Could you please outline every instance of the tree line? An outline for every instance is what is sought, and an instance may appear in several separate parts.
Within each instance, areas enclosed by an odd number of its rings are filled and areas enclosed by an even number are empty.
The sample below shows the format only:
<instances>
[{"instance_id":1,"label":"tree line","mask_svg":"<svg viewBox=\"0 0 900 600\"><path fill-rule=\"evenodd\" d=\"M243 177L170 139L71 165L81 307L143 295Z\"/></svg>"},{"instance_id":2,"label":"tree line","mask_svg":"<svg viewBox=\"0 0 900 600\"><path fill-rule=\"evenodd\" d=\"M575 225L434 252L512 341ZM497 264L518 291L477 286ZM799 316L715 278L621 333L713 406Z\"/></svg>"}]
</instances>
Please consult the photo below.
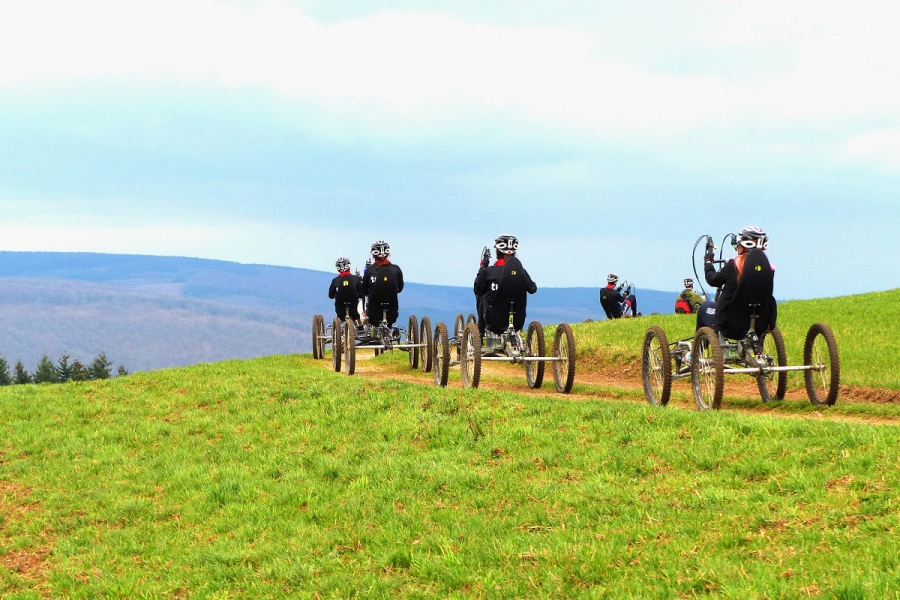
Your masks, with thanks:
<instances>
[{"instance_id":1,"label":"tree line","mask_svg":"<svg viewBox=\"0 0 900 600\"><path fill-rule=\"evenodd\" d=\"M71 356L66 353L59 357L55 363L44 353L33 373L28 372L21 360L17 361L11 371L7 360L0 355L0 386L17 385L35 383L62 383L70 381L87 381L107 379L113 376L113 362L106 357L105 353L101 352L93 360L90 364L86 365L77 359L72 360ZM129 375L128 371L123 365L119 365L116 371L118 376Z\"/></svg>"}]
</instances>

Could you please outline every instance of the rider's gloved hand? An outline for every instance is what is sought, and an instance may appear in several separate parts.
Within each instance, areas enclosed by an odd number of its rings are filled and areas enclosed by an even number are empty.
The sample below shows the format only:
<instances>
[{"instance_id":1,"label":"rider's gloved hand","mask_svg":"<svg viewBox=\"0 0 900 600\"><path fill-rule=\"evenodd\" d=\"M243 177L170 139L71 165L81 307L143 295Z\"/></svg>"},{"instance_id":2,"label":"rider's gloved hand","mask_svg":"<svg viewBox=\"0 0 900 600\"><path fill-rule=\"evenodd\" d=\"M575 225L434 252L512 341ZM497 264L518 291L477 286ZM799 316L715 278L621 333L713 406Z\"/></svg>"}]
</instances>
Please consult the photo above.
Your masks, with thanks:
<instances>
[{"instance_id":1,"label":"rider's gloved hand","mask_svg":"<svg viewBox=\"0 0 900 600\"><path fill-rule=\"evenodd\" d=\"M487 258L481 260L480 265L481 268L487 268L489 265L489 259L485 259Z\"/></svg>"},{"instance_id":2,"label":"rider's gloved hand","mask_svg":"<svg viewBox=\"0 0 900 600\"><path fill-rule=\"evenodd\" d=\"M704 257L705 262L711 263L714 259L714 252L710 250L709 252L708 250Z\"/></svg>"}]
</instances>

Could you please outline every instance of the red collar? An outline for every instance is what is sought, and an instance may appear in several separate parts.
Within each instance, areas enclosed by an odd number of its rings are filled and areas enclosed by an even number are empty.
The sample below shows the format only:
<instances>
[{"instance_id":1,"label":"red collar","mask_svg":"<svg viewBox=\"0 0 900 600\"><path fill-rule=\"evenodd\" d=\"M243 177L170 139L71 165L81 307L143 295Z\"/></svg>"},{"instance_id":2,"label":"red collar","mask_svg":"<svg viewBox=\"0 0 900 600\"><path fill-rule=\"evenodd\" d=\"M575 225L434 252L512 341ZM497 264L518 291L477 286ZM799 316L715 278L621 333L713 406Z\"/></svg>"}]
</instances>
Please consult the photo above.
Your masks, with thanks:
<instances>
[{"instance_id":1,"label":"red collar","mask_svg":"<svg viewBox=\"0 0 900 600\"><path fill-rule=\"evenodd\" d=\"M505 260L507 259L499 259L495 262L495 266L505 266Z\"/></svg>"},{"instance_id":2,"label":"red collar","mask_svg":"<svg viewBox=\"0 0 900 600\"><path fill-rule=\"evenodd\" d=\"M378 267L379 267L392 264L391 263L388 259L385 259L381 260L376 260L374 264Z\"/></svg>"},{"instance_id":3,"label":"red collar","mask_svg":"<svg viewBox=\"0 0 900 600\"><path fill-rule=\"evenodd\" d=\"M339 277L346 277L351 275L350 271L339 272Z\"/></svg>"}]
</instances>

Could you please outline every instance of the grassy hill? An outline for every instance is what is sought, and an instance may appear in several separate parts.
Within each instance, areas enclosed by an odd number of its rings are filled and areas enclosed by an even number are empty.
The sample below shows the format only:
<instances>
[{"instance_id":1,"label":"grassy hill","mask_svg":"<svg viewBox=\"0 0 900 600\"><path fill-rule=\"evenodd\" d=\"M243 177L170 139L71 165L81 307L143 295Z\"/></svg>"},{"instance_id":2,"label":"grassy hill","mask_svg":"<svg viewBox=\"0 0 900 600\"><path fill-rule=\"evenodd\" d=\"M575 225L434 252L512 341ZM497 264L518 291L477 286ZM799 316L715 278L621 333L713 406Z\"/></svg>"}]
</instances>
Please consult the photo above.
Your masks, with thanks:
<instances>
[{"instance_id":1,"label":"grassy hill","mask_svg":"<svg viewBox=\"0 0 900 600\"><path fill-rule=\"evenodd\" d=\"M0 596L7 598L317 598L374 597L621 598L748 597L889 598L900 588L900 555L897 542L900 457L896 426L750 415L737 412L700 413L599 397L589 400L486 389L467 391L407 382L336 374L306 356L282 356L137 374L103 382L0 389ZM467 429L468 415L480 422L487 435L475 441ZM402 364L402 355L375 358L388 370Z\"/></svg>"}]
</instances>

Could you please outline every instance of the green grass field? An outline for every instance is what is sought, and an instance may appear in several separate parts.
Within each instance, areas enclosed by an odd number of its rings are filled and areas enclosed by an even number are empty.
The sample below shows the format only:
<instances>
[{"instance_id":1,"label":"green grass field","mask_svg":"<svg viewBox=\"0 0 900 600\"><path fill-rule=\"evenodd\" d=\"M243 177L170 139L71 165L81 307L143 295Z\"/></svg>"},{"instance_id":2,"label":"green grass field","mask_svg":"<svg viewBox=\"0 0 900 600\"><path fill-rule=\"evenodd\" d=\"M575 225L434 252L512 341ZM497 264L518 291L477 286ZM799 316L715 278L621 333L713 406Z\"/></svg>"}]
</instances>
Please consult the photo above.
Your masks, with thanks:
<instances>
[{"instance_id":1,"label":"green grass field","mask_svg":"<svg viewBox=\"0 0 900 600\"><path fill-rule=\"evenodd\" d=\"M507 391L525 383L521 374L488 378L480 390L438 389L420 372L412 383L404 354L397 352L362 364L360 377L331 373L328 362L293 356L229 362L141 374L100 382L0 388L0 597L7 599L66 598L747 598L900 598L900 446L897 442L900 414L893 404L837 406L823 411L798 400L782 402L788 418L754 413L759 400L727 398L720 413L648 406L633 386L620 390L576 381L575 397ZM897 389L897 342L888 338L900 305L900 291L835 300L784 303L780 317L790 357L797 357L804 330L816 320L832 323L839 340L845 383ZM674 316L576 325L581 373L591 365L614 371L636 360L645 327L658 322L675 338L692 332L691 320ZM859 417L881 416L884 425L859 422ZM469 426L474 419L486 435L476 439Z\"/></svg>"}]
</instances>

